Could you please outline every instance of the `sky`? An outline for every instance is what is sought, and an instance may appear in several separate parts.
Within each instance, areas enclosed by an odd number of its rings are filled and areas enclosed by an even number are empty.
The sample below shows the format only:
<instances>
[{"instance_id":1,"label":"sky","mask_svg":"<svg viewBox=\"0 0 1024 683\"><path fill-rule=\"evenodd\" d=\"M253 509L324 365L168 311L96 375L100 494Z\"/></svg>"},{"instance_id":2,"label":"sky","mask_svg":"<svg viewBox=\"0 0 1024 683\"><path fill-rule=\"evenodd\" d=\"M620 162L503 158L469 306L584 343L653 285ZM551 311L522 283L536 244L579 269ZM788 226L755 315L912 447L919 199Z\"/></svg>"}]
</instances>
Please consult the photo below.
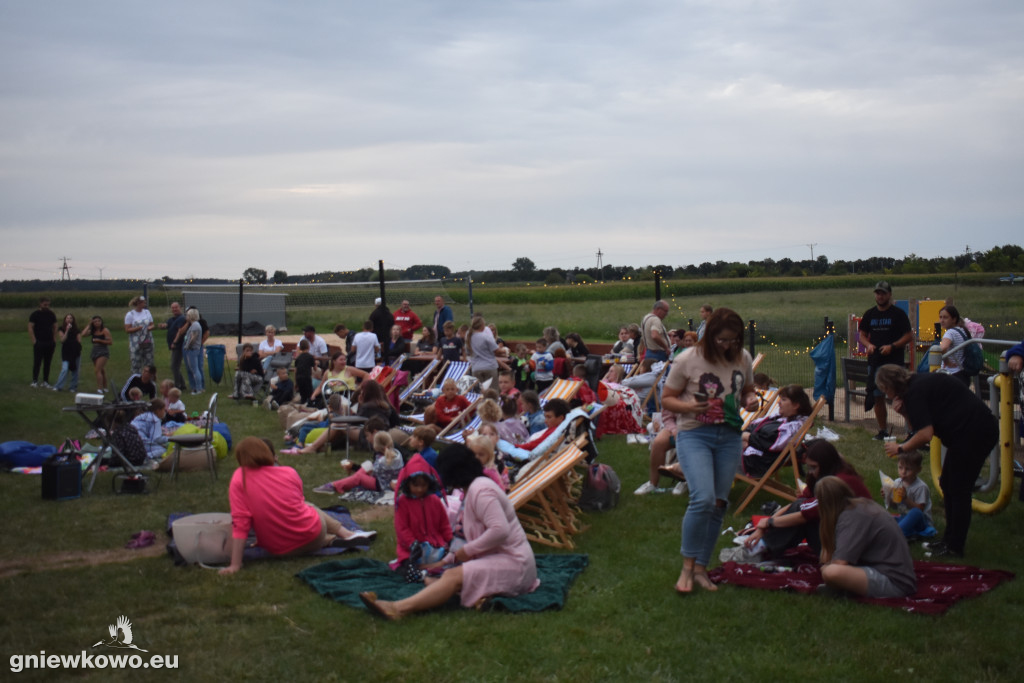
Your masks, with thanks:
<instances>
[{"instance_id":1,"label":"sky","mask_svg":"<svg viewBox=\"0 0 1024 683\"><path fill-rule=\"evenodd\" d=\"M437 263L458 271L504 269L524 255L542 269L603 264L634 266L771 259L948 256L1021 242L1023 210L1024 2L1009 1L649 0L498 1L186 0L171 3L101 0L0 1L0 279L57 279L65 256L73 278L239 277L248 266L296 274Z\"/></svg>"}]
</instances>

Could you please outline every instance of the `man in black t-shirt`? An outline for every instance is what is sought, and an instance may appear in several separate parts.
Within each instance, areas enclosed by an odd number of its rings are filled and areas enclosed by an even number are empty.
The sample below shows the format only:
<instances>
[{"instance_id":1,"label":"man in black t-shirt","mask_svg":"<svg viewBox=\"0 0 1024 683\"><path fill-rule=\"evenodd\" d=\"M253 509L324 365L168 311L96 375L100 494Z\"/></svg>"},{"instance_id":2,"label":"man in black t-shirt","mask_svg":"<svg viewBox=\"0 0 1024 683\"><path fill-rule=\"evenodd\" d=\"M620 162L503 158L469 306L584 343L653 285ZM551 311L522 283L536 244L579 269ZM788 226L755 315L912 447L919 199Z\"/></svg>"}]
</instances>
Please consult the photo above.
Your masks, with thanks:
<instances>
[{"instance_id":1,"label":"man in black t-shirt","mask_svg":"<svg viewBox=\"0 0 1024 683\"><path fill-rule=\"evenodd\" d=\"M173 380L177 389L186 390L186 383L181 371L183 355L179 333L186 322L180 303L175 301L170 304L171 317L159 327L167 329L166 336L168 347L171 352L171 368Z\"/></svg>"},{"instance_id":2,"label":"man in black t-shirt","mask_svg":"<svg viewBox=\"0 0 1024 683\"><path fill-rule=\"evenodd\" d=\"M887 405L883 395L876 387L874 377L878 368L886 364L904 364L904 348L913 342L912 328L907 313L892 304L892 289L888 282L879 280L874 289L876 306L866 311L859 324L859 335L860 343L867 348L869 369L867 388L868 396L865 401L865 410L870 410L873 406L879 430L874 439L881 440L888 436Z\"/></svg>"},{"instance_id":3,"label":"man in black t-shirt","mask_svg":"<svg viewBox=\"0 0 1024 683\"><path fill-rule=\"evenodd\" d=\"M29 316L28 330L33 347L32 387L42 386L44 388L49 388L49 377L52 358L54 354L58 324L57 318L50 308L50 298L42 297L39 302L39 308ZM39 382L40 368L42 368L42 383Z\"/></svg>"}]
</instances>

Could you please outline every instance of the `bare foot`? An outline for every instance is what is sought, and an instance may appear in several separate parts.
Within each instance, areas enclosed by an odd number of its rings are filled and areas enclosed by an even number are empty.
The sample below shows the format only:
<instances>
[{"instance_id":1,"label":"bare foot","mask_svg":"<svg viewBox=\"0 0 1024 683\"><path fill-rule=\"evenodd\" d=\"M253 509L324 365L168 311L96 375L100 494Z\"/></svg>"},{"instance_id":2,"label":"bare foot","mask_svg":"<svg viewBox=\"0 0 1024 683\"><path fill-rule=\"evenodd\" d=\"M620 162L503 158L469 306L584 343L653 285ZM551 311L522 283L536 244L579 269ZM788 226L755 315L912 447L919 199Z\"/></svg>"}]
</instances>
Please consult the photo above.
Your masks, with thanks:
<instances>
[{"instance_id":1,"label":"bare foot","mask_svg":"<svg viewBox=\"0 0 1024 683\"><path fill-rule=\"evenodd\" d=\"M688 594L692 592L694 579L694 573L692 569L688 569L684 567L675 586L676 592L680 594Z\"/></svg>"},{"instance_id":2,"label":"bare foot","mask_svg":"<svg viewBox=\"0 0 1024 683\"><path fill-rule=\"evenodd\" d=\"M713 592L718 590L717 586L712 582L707 572L698 570L693 573L693 581L703 589L709 591Z\"/></svg>"},{"instance_id":3,"label":"bare foot","mask_svg":"<svg viewBox=\"0 0 1024 683\"><path fill-rule=\"evenodd\" d=\"M386 601L377 600L377 595L373 592L363 592L359 594L360 598L371 614L378 616L390 621L397 621L401 616L394 608L393 603Z\"/></svg>"}]
</instances>

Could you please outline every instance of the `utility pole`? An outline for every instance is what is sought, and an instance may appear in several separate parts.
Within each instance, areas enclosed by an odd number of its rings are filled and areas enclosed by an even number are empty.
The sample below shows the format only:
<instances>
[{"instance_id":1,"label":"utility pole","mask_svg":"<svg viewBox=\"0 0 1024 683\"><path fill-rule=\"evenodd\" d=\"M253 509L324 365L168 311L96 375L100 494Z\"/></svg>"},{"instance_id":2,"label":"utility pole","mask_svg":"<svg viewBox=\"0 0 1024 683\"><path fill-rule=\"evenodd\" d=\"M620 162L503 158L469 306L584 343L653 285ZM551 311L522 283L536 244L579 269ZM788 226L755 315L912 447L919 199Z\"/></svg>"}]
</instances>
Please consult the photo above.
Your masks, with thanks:
<instances>
[{"instance_id":1,"label":"utility pole","mask_svg":"<svg viewBox=\"0 0 1024 683\"><path fill-rule=\"evenodd\" d=\"M810 243L805 246L808 246L810 250L811 256L811 260L813 263L814 259L814 247L819 245L817 244L819 243Z\"/></svg>"}]
</instances>

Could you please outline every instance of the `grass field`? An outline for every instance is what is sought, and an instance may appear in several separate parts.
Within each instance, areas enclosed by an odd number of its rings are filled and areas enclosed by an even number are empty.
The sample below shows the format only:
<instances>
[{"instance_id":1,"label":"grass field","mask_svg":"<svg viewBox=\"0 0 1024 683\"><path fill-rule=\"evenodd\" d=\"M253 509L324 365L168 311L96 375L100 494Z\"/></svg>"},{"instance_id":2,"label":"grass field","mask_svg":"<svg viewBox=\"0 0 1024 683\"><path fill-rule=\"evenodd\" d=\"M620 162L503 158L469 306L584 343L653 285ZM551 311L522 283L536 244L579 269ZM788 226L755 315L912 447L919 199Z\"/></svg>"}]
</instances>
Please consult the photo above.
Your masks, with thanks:
<instances>
[{"instance_id":1,"label":"grass field","mask_svg":"<svg viewBox=\"0 0 1024 683\"><path fill-rule=\"evenodd\" d=\"M630 492L646 478L646 450L613 436L598 443L602 460L611 463L623 481L621 505L607 513L586 515L591 528L579 537L579 551L590 555L590 567L577 579L562 612L511 615L442 610L392 625L320 597L293 576L318 558L255 562L231 578L207 570L175 568L168 558L119 550L134 532L147 528L161 532L169 512L228 511L226 487L235 460L223 460L216 483L203 473L187 474L145 496L113 496L110 475L102 475L92 493L68 502L41 501L38 477L3 474L0 512L8 521L0 538L0 638L5 654L75 654L106 637L106 626L123 613L132 619L137 644L155 654L178 655L180 672L194 679L445 680L568 680L572 681L782 679L1015 681L1020 678L1019 627L1024 615L1024 584L1015 580L936 619L851 603L728 587L682 599L671 590L679 569L679 525L686 499L664 494L636 497ZM71 395L29 389L31 354L25 332L26 311L0 311L0 341L8 361L0 370L0 439L53 443L85 432L80 418L60 412ZM482 310L507 336L528 338L552 322L563 331L580 330L586 340L610 340L619 321L638 320L650 303L638 300L550 306L491 305ZM838 320L869 307L870 293L839 290L716 296L713 304L734 306L746 318L784 318L792 324L817 324L826 314ZM974 516L967 559L980 566L1018 571L1022 567L1024 507L1016 498L1006 510L992 517ZM960 309L976 320L1008 320L1022 311L1017 290L928 286L928 292L900 291L898 296L956 297ZM841 435L840 450L859 468L874 491L879 468L896 471L865 428L830 424ZM275 414L223 400L220 414L237 439L250 434L281 440ZM381 533L369 556L386 561L394 555L394 534L389 510L354 506L355 519ZM337 456L288 458L302 476L311 501L328 502L311 489L338 474ZM116 329L111 369L121 378L127 377L127 344ZM138 679L138 672L79 673L84 678ZM19 674L30 680L70 677L68 673L38 671ZM692 316L701 301L691 298L674 303ZM943 527L938 493L933 491L938 527ZM338 312L320 313L325 330ZM167 368L167 353L157 353L158 366ZM86 366L81 386L94 387ZM124 312L110 310L107 319L116 323ZM729 516L726 526L746 522ZM149 671L146 680L168 675Z\"/></svg>"}]
</instances>

